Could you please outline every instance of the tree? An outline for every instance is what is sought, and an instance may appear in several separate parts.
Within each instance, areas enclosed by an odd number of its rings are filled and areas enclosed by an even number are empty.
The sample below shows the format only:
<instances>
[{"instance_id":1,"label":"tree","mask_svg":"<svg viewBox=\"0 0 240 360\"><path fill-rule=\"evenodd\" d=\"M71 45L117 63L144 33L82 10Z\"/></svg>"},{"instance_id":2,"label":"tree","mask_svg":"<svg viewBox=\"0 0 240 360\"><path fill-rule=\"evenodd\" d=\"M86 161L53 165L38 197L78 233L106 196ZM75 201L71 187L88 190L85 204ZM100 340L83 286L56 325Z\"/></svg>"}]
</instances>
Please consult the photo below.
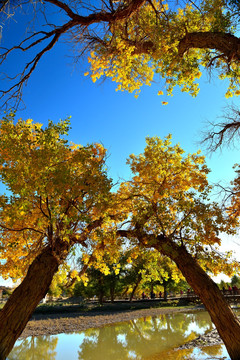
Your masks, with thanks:
<instances>
[{"instance_id":1,"label":"tree","mask_svg":"<svg viewBox=\"0 0 240 360\"><path fill-rule=\"evenodd\" d=\"M132 251L129 251L129 256L128 260L130 264L125 277L126 284L130 285L131 288L130 299L131 302L137 291L139 296L148 289L149 293L153 291L155 286L161 284L166 290L165 284L167 285L170 281L174 282L178 282L182 277L176 266L168 257L164 256L160 253L154 249L137 249L133 247Z\"/></svg>"},{"instance_id":2,"label":"tree","mask_svg":"<svg viewBox=\"0 0 240 360\"><path fill-rule=\"evenodd\" d=\"M32 120L25 121L21 119L14 123L14 114L11 114L0 121L0 178L7 188L9 195L2 195L0 199L0 224L1 238L0 269L3 277L10 276L14 278L24 277L23 281L15 290L0 313L0 360L5 359L24 328L36 306L47 292L53 277L61 264L63 264L74 245L78 245L91 251L97 250L101 243L88 240L91 233L103 224L106 205L110 199L111 182L107 177L105 170L105 150L102 145L98 144L83 146L67 143L66 137L69 127L69 120L61 121L55 125L50 121L45 130L40 123L33 124Z\"/></svg>"},{"instance_id":3,"label":"tree","mask_svg":"<svg viewBox=\"0 0 240 360\"><path fill-rule=\"evenodd\" d=\"M131 155L128 162L134 175L131 181L121 184L119 192L119 210L122 215L124 211L129 228L121 228L121 223L116 225L115 231L119 237L126 238L137 247L143 248L154 248L162 254L174 261L191 287L201 299L227 348L231 359L239 359L240 349L240 322L227 303L218 287L205 271L215 273L219 271L231 272L234 267L229 258L219 253L218 246L221 242L219 234L223 232L231 233L236 221L229 216L215 203L209 201L210 187L207 181L207 175L209 171L204 162L204 157L199 154L189 154L184 156L184 152L179 145L171 146L171 135L164 140L157 138L147 138L147 143L144 153L137 156Z\"/></svg>"},{"instance_id":4,"label":"tree","mask_svg":"<svg viewBox=\"0 0 240 360\"><path fill-rule=\"evenodd\" d=\"M173 3L160 0L105 1L99 0L91 4L86 5L78 0L71 1L49 0L35 3L22 1L16 2L7 1L7 5L13 7L18 12L19 8L32 7L32 18L38 17L35 32L28 31L23 39L13 46L2 49L1 58L3 66L12 53L29 54L30 59L22 64L22 70L17 78L13 79L13 74L7 74L9 80L13 80L8 89L2 89L3 106L11 98L17 106L22 97L22 89L37 66L42 57L47 54L63 36L69 35L79 57L85 52L92 51L89 59L93 81L104 75L110 78L118 83L117 89L138 93L143 84L150 85L153 80L154 74L159 74L165 81L165 92L170 95L177 84L182 90L196 96L198 91L197 81L201 75L202 69L211 67L217 70L220 78L229 80L229 87L226 96L239 95L239 62L240 56L238 32L239 7L237 1L221 0L177 1ZM52 15L57 10L63 15L57 19ZM7 21L7 11L1 13L3 20ZM164 88L160 88L159 94L163 93Z\"/></svg>"},{"instance_id":5,"label":"tree","mask_svg":"<svg viewBox=\"0 0 240 360\"><path fill-rule=\"evenodd\" d=\"M110 297L112 303L117 295L120 295L122 291L123 286L122 282L120 278L120 274L121 268L114 268L113 264L108 264L109 271L105 274L94 266L94 263L86 270L85 277L85 282L81 280L75 284L74 291L74 296L83 296L89 298L97 296L100 304L103 304L104 297Z\"/></svg>"},{"instance_id":6,"label":"tree","mask_svg":"<svg viewBox=\"0 0 240 360\"><path fill-rule=\"evenodd\" d=\"M70 268L68 265L64 264L62 265L64 266L60 266L57 273L54 275L50 286L48 291L48 295L50 295L50 297L59 297L61 296L63 292L65 292L67 285L69 281Z\"/></svg>"},{"instance_id":7,"label":"tree","mask_svg":"<svg viewBox=\"0 0 240 360\"><path fill-rule=\"evenodd\" d=\"M239 289L240 285L240 278L236 275L234 275L231 279L231 285L234 286L238 287Z\"/></svg>"}]
</instances>

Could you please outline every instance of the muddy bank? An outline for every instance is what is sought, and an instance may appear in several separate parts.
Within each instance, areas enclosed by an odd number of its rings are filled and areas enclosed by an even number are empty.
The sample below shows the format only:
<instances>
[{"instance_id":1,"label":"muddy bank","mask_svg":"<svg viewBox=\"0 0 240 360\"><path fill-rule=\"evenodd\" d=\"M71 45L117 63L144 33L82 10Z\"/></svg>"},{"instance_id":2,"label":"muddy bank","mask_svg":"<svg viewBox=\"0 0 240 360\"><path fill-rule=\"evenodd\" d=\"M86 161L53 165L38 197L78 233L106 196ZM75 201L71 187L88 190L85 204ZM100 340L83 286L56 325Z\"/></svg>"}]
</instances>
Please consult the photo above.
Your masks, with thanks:
<instances>
[{"instance_id":1,"label":"muddy bank","mask_svg":"<svg viewBox=\"0 0 240 360\"><path fill-rule=\"evenodd\" d=\"M103 326L119 322L129 321L138 318L149 316L157 316L163 314L170 314L178 312L190 312L197 309L197 307L187 308L153 308L137 310L115 311L105 313L103 312L96 312L88 313L84 312L70 313L48 314L47 315L39 314L34 315L27 325L20 338L31 336L46 335L51 335L63 333L79 332L90 328L103 327Z\"/></svg>"},{"instance_id":2,"label":"muddy bank","mask_svg":"<svg viewBox=\"0 0 240 360\"><path fill-rule=\"evenodd\" d=\"M216 329L215 329L204 335L202 335L191 341L177 348L177 350L186 349L190 349L195 347L199 347L210 346L219 345L223 344L223 342L218 333Z\"/></svg>"}]
</instances>

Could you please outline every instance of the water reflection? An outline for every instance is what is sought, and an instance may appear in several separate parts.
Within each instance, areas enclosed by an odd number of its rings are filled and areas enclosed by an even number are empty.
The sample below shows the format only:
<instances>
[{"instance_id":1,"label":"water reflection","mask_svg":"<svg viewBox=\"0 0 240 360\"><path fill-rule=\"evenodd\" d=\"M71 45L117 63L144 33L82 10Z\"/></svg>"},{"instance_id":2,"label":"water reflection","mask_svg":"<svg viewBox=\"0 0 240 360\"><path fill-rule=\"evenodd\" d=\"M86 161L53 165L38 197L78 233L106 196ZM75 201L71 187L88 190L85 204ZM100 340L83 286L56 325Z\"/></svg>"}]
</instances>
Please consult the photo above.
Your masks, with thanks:
<instances>
[{"instance_id":1,"label":"water reflection","mask_svg":"<svg viewBox=\"0 0 240 360\"><path fill-rule=\"evenodd\" d=\"M57 336L44 336L36 337L32 336L25 339L20 342L21 343L17 342L8 359L11 360L32 360L34 359L39 360L39 359L43 360L47 360L51 359L52 360L56 359L57 352L55 351L58 341Z\"/></svg>"},{"instance_id":2,"label":"water reflection","mask_svg":"<svg viewBox=\"0 0 240 360\"><path fill-rule=\"evenodd\" d=\"M200 334L212 329L212 324L207 313L203 313L164 315L144 318L133 320L129 322L116 324L115 326L108 326L103 328L88 330L80 347L78 353L78 360L111 359L117 360L130 359L144 359L173 348L178 346L196 337Z\"/></svg>"},{"instance_id":3,"label":"water reflection","mask_svg":"<svg viewBox=\"0 0 240 360\"><path fill-rule=\"evenodd\" d=\"M59 360L68 358L72 360L153 360L157 359L176 360L194 358L200 359L199 355L201 351L202 359L212 356L216 356L221 355L221 347L204 348L204 350L195 349L178 351L172 351L172 349L212 329L212 325L209 316L206 312L196 312L192 313L183 313L163 315L143 318L95 329L89 329L85 332L70 334L63 334L55 336L31 337L18 342L9 356L9 360L50 360Z\"/></svg>"}]
</instances>

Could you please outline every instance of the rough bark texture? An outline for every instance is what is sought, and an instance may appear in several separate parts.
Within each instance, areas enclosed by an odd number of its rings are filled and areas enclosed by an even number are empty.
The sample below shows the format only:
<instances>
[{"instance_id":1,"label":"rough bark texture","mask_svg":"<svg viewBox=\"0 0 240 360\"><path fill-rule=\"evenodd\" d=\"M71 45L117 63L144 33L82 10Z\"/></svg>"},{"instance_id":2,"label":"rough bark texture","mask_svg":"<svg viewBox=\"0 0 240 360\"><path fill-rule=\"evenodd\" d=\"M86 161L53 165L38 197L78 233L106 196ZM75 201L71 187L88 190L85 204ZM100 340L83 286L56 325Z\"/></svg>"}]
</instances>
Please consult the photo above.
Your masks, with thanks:
<instances>
[{"instance_id":1,"label":"rough bark texture","mask_svg":"<svg viewBox=\"0 0 240 360\"><path fill-rule=\"evenodd\" d=\"M159 237L159 241L156 247L163 254L170 257L177 265L189 284L200 298L208 311L212 320L215 325L218 332L223 341L232 360L240 360L240 323L236 316L233 312L216 284L206 273L186 249L184 246L179 246L169 239L161 237Z\"/></svg>"},{"instance_id":2,"label":"rough bark texture","mask_svg":"<svg viewBox=\"0 0 240 360\"><path fill-rule=\"evenodd\" d=\"M0 313L0 360L5 360L13 347L15 342L24 329L34 310L40 301L46 294L51 283L54 274L58 268L58 260L53 254L50 248L46 248L36 258L30 266L26 276L23 281L14 291Z\"/></svg>"},{"instance_id":3,"label":"rough bark texture","mask_svg":"<svg viewBox=\"0 0 240 360\"><path fill-rule=\"evenodd\" d=\"M184 38L180 40L178 48L178 52L180 56L183 56L185 52L192 48L207 49L214 49L216 50L225 57L227 57L229 61L234 60L240 60L240 39L237 37L228 33L212 32L195 32L191 33L188 33Z\"/></svg>"}]
</instances>

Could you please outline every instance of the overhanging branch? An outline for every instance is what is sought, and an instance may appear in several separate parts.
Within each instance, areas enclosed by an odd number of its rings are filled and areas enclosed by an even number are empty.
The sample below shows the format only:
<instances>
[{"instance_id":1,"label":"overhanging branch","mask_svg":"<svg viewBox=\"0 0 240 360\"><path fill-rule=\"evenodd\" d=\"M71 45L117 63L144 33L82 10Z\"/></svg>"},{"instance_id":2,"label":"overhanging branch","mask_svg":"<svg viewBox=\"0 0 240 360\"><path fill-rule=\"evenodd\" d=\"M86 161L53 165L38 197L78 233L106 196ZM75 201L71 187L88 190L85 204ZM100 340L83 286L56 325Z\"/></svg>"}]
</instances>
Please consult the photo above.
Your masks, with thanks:
<instances>
[{"instance_id":1,"label":"overhanging branch","mask_svg":"<svg viewBox=\"0 0 240 360\"><path fill-rule=\"evenodd\" d=\"M96 24L105 24L110 25L117 21L120 21L129 17L138 11L145 2L147 0L133 0L129 2L118 2L113 4L110 0L109 6L105 6L99 11L92 7L92 14L88 8L88 14L85 16L73 11L68 3L57 0L43 0L44 4L48 3L55 6L59 10L65 12L69 19L62 26L46 23L47 27L53 27L53 30L49 31L39 31L27 37L18 45L14 46L9 49L2 49L3 51L0 56L0 62L2 63L6 61L10 53L17 51L27 52L31 49L33 52L38 46L43 45L42 51L36 51L32 58L25 66L22 72L17 75L12 77L12 79L19 79L11 86L5 90L0 90L0 97L3 101L2 107L7 107L9 101L13 101L16 108L22 100L22 93L23 85L26 84L41 59L48 51L52 49L59 40L61 36L71 31L75 31L80 34L81 42L87 41L91 38L90 33L95 31L91 29L91 25ZM47 45L44 44L46 40L50 40ZM10 76L7 76L7 80L11 80Z\"/></svg>"},{"instance_id":2,"label":"overhanging branch","mask_svg":"<svg viewBox=\"0 0 240 360\"><path fill-rule=\"evenodd\" d=\"M178 52L180 57L183 57L186 52L190 49L212 49L216 50L225 56L229 62L232 60L240 61L240 39L237 37L229 33L215 32L193 32L191 33L187 33L180 41L178 47Z\"/></svg>"}]
</instances>

